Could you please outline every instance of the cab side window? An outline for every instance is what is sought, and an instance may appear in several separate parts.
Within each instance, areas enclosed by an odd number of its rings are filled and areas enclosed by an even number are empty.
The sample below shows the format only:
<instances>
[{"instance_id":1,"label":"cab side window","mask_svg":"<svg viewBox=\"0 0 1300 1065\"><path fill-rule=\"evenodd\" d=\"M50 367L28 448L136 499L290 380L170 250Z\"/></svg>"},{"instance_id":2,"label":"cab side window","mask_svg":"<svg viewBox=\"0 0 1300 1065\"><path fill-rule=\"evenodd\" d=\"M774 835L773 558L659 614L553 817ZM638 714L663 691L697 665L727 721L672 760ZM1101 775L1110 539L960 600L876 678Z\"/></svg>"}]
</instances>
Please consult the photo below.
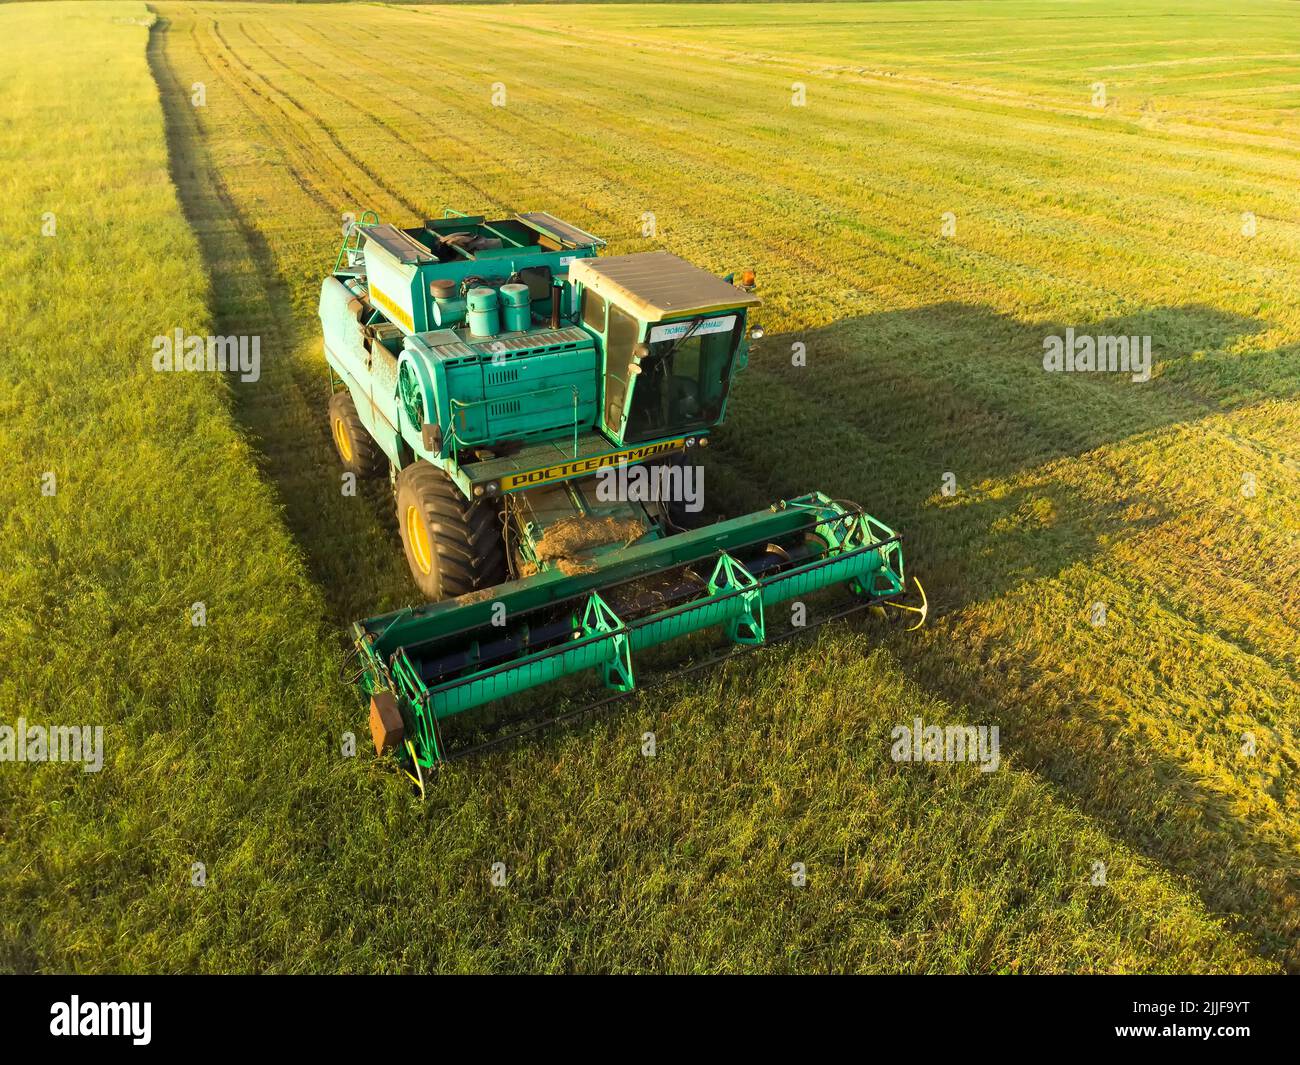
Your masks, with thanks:
<instances>
[{"instance_id":1,"label":"cab side window","mask_svg":"<svg viewBox=\"0 0 1300 1065\"><path fill-rule=\"evenodd\" d=\"M606 302L599 294L587 288L583 293L582 316L583 323L590 329L598 334L603 334L605 329Z\"/></svg>"},{"instance_id":2,"label":"cab side window","mask_svg":"<svg viewBox=\"0 0 1300 1065\"><path fill-rule=\"evenodd\" d=\"M608 335L606 341L606 425L617 433L621 426L624 405L629 387L629 373L640 328L638 321L617 305L609 305Z\"/></svg>"}]
</instances>

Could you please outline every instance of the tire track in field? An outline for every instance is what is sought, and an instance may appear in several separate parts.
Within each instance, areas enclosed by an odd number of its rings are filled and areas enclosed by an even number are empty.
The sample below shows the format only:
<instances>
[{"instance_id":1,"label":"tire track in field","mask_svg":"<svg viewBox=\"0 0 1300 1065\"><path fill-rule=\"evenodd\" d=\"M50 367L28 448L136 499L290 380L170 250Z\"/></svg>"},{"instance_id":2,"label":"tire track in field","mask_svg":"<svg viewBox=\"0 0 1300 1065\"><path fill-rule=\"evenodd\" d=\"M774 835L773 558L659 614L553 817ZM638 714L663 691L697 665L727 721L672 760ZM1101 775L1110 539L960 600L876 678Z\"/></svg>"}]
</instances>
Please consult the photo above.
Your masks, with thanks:
<instances>
[{"instance_id":1,"label":"tire track in field","mask_svg":"<svg viewBox=\"0 0 1300 1065\"><path fill-rule=\"evenodd\" d=\"M327 93L386 131L394 140L476 193L483 201L511 213L516 207L481 185L454 171L443 162L432 155L379 113L360 106L353 96L325 84L303 71L291 66L284 60L250 37L274 63L290 75L303 80L321 92ZM444 126L438 128L438 137L455 144L464 151L467 159L490 159L506 171L508 160L501 156L486 153L482 145L472 143ZM554 186L547 186L538 181L537 188L548 196L560 198L585 214L591 214L612 227L621 225L621 220L611 214L558 192ZM422 125L428 119L414 108L390 96L386 102ZM315 27L310 27L327 46L330 55L345 67L335 39L327 36ZM488 128L505 137L509 133L498 124L489 121L482 113L476 112L471 116L474 124ZM357 27L356 33L383 42L382 35ZM351 79L360 90L374 83L372 79ZM268 33L282 48L285 42ZM374 80L379 78L381 72L374 72ZM390 78L389 83L405 85Z\"/></svg>"},{"instance_id":2,"label":"tire track in field","mask_svg":"<svg viewBox=\"0 0 1300 1065\"><path fill-rule=\"evenodd\" d=\"M470 189L481 199L504 210L510 209L506 204L464 175L457 173L380 116L356 105L352 99L314 78L291 67L252 34L240 23L238 27L250 45L259 48L264 55L281 69L294 76L302 79L318 91L328 94L353 108L356 112L422 158L452 181ZM469 143L442 128L438 135L459 145L472 155L474 150ZM301 110L310 114L325 129L324 122L312 113L307 112L305 107L283 87L278 87L277 91ZM351 157L332 130L326 129L332 141ZM425 217L418 209L402 201L402 205L412 213ZM269 27L264 27L268 37L283 45ZM405 109L421 123L425 118L412 109ZM340 55L340 66L346 69L346 64ZM259 74L263 81L268 80Z\"/></svg>"},{"instance_id":3,"label":"tire track in field","mask_svg":"<svg viewBox=\"0 0 1300 1065\"><path fill-rule=\"evenodd\" d=\"M262 97L261 93L236 75L228 60L221 54L205 48L199 36L199 25L197 17L190 29L191 44L196 54L249 114L258 114L260 110L248 97ZM271 131L272 123L264 121L263 125L271 136L287 148L282 154L284 164L301 190L311 197L320 206L333 214L337 214L337 207L329 201L311 178L311 168L295 165L294 159L303 164L305 155L305 143L299 138L277 138ZM352 192L353 199L360 195Z\"/></svg>"},{"instance_id":4,"label":"tire track in field","mask_svg":"<svg viewBox=\"0 0 1300 1065\"><path fill-rule=\"evenodd\" d=\"M357 171L403 209L418 214L420 210L399 191L395 189L358 156L345 146L332 129L282 88L274 85L263 75L243 60L230 45L221 31L218 23L214 18L212 25L214 35L229 56L248 76L251 88L251 79L255 78L265 86L269 94L267 98L289 121L294 122L299 128L314 129L324 135L338 153ZM289 110L275 101L275 95L285 100L303 117L296 120ZM340 173L346 172L340 167Z\"/></svg>"},{"instance_id":5,"label":"tire track in field","mask_svg":"<svg viewBox=\"0 0 1300 1065\"><path fill-rule=\"evenodd\" d=\"M412 590L385 516L391 501L385 485L370 486L356 497L343 496L325 415L328 390L326 377L319 367L303 367L292 357L299 332L286 281L279 275L274 255L265 236L240 213L236 200L205 149L199 109L192 107L169 50L170 23L159 17L150 38L149 60L162 100L172 175L185 214L197 238L211 282L214 327L220 335L260 335L262 344L262 375L260 381L234 387L234 413L254 442L262 471L274 486L286 519L337 626L395 605ZM294 167L288 174L322 211L333 213L332 205L314 190L309 175ZM208 60L201 44L195 39L195 59Z\"/></svg>"}]
</instances>

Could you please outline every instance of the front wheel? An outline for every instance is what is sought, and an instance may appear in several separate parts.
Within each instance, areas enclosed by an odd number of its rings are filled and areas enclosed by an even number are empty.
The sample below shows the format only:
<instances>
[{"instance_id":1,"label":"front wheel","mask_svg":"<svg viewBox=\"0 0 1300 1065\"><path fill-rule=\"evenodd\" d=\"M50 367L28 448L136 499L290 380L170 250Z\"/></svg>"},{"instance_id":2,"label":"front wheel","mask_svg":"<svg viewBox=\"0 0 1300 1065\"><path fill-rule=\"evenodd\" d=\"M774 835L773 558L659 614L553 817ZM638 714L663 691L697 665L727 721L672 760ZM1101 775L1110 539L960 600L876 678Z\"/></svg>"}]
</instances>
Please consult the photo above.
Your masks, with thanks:
<instances>
[{"instance_id":1,"label":"front wheel","mask_svg":"<svg viewBox=\"0 0 1300 1065\"><path fill-rule=\"evenodd\" d=\"M421 592L433 602L498 585L506 578L506 563L500 517L493 504L470 501L441 469L421 459L399 471L396 480L396 503L399 528L410 571Z\"/></svg>"}]
</instances>

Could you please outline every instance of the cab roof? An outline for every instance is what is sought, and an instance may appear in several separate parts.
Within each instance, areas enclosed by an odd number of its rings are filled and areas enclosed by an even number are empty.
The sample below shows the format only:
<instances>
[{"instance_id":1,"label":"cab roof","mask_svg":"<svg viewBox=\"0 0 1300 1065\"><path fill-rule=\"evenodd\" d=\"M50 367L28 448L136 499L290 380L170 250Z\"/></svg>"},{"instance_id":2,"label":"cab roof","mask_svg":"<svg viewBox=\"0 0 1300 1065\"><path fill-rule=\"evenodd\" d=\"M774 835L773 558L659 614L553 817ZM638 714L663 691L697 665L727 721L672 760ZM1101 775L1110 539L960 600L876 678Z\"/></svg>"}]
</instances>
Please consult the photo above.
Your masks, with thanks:
<instances>
[{"instance_id":1,"label":"cab roof","mask_svg":"<svg viewBox=\"0 0 1300 1065\"><path fill-rule=\"evenodd\" d=\"M569 278L636 313L641 320L652 321L756 305L761 302L756 295L723 280L669 252L656 251L606 257L577 259L569 265Z\"/></svg>"}]
</instances>

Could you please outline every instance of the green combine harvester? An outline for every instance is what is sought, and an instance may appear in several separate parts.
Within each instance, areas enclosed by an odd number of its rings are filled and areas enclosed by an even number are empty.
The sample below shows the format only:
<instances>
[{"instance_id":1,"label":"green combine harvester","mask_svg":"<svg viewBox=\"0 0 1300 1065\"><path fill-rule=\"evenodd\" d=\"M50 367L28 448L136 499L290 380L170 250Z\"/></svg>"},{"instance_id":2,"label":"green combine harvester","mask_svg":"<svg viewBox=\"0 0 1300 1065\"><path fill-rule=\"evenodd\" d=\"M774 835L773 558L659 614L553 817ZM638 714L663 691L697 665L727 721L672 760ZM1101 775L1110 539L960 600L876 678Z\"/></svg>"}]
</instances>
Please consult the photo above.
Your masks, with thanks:
<instances>
[{"instance_id":1,"label":"green combine harvester","mask_svg":"<svg viewBox=\"0 0 1300 1065\"><path fill-rule=\"evenodd\" d=\"M391 477L399 530L411 574L428 604L355 623L356 681L370 698L370 725L377 752L395 752L422 791L428 771L453 753L447 719L572 674L596 673L616 698L638 688L634 663L645 648L716 626L740 649L797 634L768 632L769 610L832 585L852 589L855 610L879 603L925 614L926 606L907 607L900 537L859 508L812 492L760 512L694 528L676 492L725 415L731 381L747 364L754 296L751 273L739 287L666 252L597 257L605 242L544 212L495 221L449 211L444 218L403 230L368 213L348 230L332 274L323 282L319 309L331 382L330 429L345 469L359 477ZM669 488L658 493L607 490L639 465L647 468L639 483Z\"/></svg>"}]
</instances>

